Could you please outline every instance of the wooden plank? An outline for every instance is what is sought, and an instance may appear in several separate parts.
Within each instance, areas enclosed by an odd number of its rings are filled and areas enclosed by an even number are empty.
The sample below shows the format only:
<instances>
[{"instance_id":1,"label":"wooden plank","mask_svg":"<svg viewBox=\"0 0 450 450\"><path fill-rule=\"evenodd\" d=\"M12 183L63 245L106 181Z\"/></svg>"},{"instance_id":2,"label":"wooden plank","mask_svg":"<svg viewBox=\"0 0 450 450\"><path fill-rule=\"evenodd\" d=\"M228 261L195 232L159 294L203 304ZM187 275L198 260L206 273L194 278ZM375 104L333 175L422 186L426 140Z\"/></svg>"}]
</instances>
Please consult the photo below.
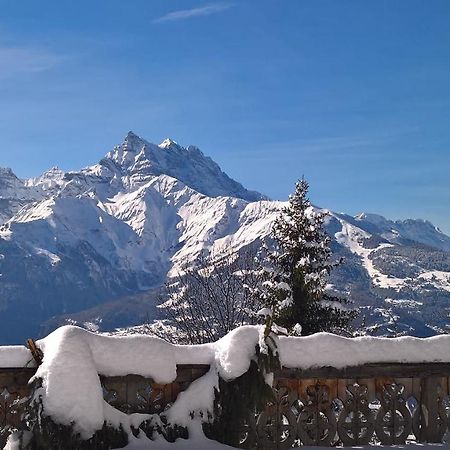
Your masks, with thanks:
<instances>
[{"instance_id":1,"label":"wooden plank","mask_svg":"<svg viewBox=\"0 0 450 450\"><path fill-rule=\"evenodd\" d=\"M338 369L333 367L324 367L305 369L299 369L283 368L275 372L275 378L304 378L308 379L315 378L341 378L339 379L352 378L356 379L361 378L387 377L396 378L409 378L416 377L420 378L433 377L450 377L450 363L423 363L419 364L397 363L375 363L373 364L367 364L360 366L347 367Z\"/></svg>"},{"instance_id":2,"label":"wooden plank","mask_svg":"<svg viewBox=\"0 0 450 450\"><path fill-rule=\"evenodd\" d=\"M207 373L210 369L210 365L188 365L177 365L177 373L176 382L191 382Z\"/></svg>"},{"instance_id":3,"label":"wooden plank","mask_svg":"<svg viewBox=\"0 0 450 450\"><path fill-rule=\"evenodd\" d=\"M14 369L8 368L10 369L0 369L0 386L3 386L12 384L20 386L27 386L29 381L35 373L37 369L20 368L22 369Z\"/></svg>"},{"instance_id":4,"label":"wooden plank","mask_svg":"<svg viewBox=\"0 0 450 450\"><path fill-rule=\"evenodd\" d=\"M28 367L10 368L1 368L0 366L0 372L1 374L5 374L10 373L8 374L21 373L25 373L33 375L35 374L37 369L32 367Z\"/></svg>"},{"instance_id":5,"label":"wooden plank","mask_svg":"<svg viewBox=\"0 0 450 450\"><path fill-rule=\"evenodd\" d=\"M415 364L401 363L373 363L360 366L355 366L338 369L331 367L325 367L305 369L295 369L283 368L275 372L275 378L304 378L308 379L315 378L323 379L338 378L373 378L379 376L383 376L397 378L412 378L441 377L450 378L450 363L419 363ZM177 366L177 371L182 379L176 381L191 381L205 374L210 369L209 365L183 364ZM36 368L0 368L0 377L4 374L14 374L21 380L30 379L36 372Z\"/></svg>"},{"instance_id":6,"label":"wooden plank","mask_svg":"<svg viewBox=\"0 0 450 450\"><path fill-rule=\"evenodd\" d=\"M209 365L177 365L177 376L174 382L191 382L199 378L205 374L209 371L210 367ZM133 377L142 378L147 380L151 380L151 378L147 378L137 375L131 373L125 376L105 376L100 374L101 379L106 379L110 382L116 382L122 380L126 377ZM4 369L0 369L0 377L3 370Z\"/></svg>"},{"instance_id":7,"label":"wooden plank","mask_svg":"<svg viewBox=\"0 0 450 450\"><path fill-rule=\"evenodd\" d=\"M443 396L445 396L449 394L448 387L448 378L446 377L442 377L441 380L441 388Z\"/></svg>"},{"instance_id":8,"label":"wooden plank","mask_svg":"<svg viewBox=\"0 0 450 450\"><path fill-rule=\"evenodd\" d=\"M411 394L420 404L421 394L421 379L417 377L413 378L413 386Z\"/></svg>"},{"instance_id":9,"label":"wooden plank","mask_svg":"<svg viewBox=\"0 0 450 450\"><path fill-rule=\"evenodd\" d=\"M421 425L421 431L419 439L420 442L437 443L441 443L443 437L446 429L446 423L442 423L439 419L438 395L441 379L437 377L432 377L422 380L422 396L420 405L421 413L420 421Z\"/></svg>"},{"instance_id":10,"label":"wooden plank","mask_svg":"<svg viewBox=\"0 0 450 450\"><path fill-rule=\"evenodd\" d=\"M354 366L337 369L333 367L324 367L305 369L299 369L283 368L275 372L276 377L285 378L361 378L370 378L378 376L386 376L398 378L411 378L415 377L420 378L433 376L450 378L450 363L372 363L359 366ZM200 365L192 364L181 364L177 366L177 372L184 372L191 371L189 376L194 377L202 376L209 370L210 366L204 364ZM0 376L3 374L14 374L20 377L29 377L28 380L35 374L36 368L29 367L27 368L0 368Z\"/></svg>"},{"instance_id":11,"label":"wooden plank","mask_svg":"<svg viewBox=\"0 0 450 450\"><path fill-rule=\"evenodd\" d=\"M337 397L343 402L346 400L347 396L347 390L348 380L344 379L338 379L338 393Z\"/></svg>"},{"instance_id":12,"label":"wooden plank","mask_svg":"<svg viewBox=\"0 0 450 450\"><path fill-rule=\"evenodd\" d=\"M299 380L297 379L290 379L282 378L277 380L273 387L278 390L281 388L285 388L289 391L292 391L298 393L299 387Z\"/></svg>"}]
</instances>

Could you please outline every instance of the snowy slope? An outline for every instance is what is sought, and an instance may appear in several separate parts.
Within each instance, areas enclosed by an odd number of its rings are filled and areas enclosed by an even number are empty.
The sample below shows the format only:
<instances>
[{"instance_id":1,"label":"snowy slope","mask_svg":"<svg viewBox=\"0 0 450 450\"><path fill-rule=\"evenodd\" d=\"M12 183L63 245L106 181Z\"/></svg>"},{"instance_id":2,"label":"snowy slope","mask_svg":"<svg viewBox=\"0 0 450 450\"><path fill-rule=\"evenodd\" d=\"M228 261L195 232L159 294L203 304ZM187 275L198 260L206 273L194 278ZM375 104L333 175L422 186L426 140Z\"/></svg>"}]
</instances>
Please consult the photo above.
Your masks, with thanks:
<instances>
[{"instance_id":1,"label":"snowy slope","mask_svg":"<svg viewBox=\"0 0 450 450\"><path fill-rule=\"evenodd\" d=\"M1 313L0 342L19 342L30 335L38 335L42 323L55 316L87 318L83 311L96 311L91 321L102 327L102 304L109 318L119 298L130 299L152 291L163 283L167 276L175 273L202 253L238 250L268 236L271 226L283 203L267 200L263 195L248 190L222 172L219 166L194 146L185 148L168 139L156 146L130 132L121 144L112 150L97 164L77 171L65 173L55 168L34 179L20 180L8 169L0 171L0 306ZM365 214L355 217L331 213L328 225L335 251L346 258L346 263L337 271L331 283L336 290L347 293L370 312L373 322L391 320L391 316L400 314L405 331L421 335L433 334L446 328L441 313L447 311L450 299L450 239L426 221L392 222L380 216ZM124 323L117 316L117 325L126 325L134 320L128 316ZM418 310L423 318L409 313ZM415 306L404 313L406 304ZM135 323L143 318L135 316Z\"/></svg>"},{"instance_id":2,"label":"snowy slope","mask_svg":"<svg viewBox=\"0 0 450 450\"><path fill-rule=\"evenodd\" d=\"M5 222L21 209L23 207L34 201L42 199L44 195L42 191L39 187L29 186L22 180L17 177L10 168L0 168L0 225Z\"/></svg>"},{"instance_id":3,"label":"snowy slope","mask_svg":"<svg viewBox=\"0 0 450 450\"><path fill-rule=\"evenodd\" d=\"M333 213L333 219L336 223L330 231L335 239L336 245L335 251L345 257L345 264L337 270L333 277L336 290L349 294L354 301L367 310L368 324L374 327L381 327L382 332L388 334L413 334L423 336L450 331L450 253L447 249L448 237L427 222L419 220L411 227L410 221L395 222L397 230L388 233L386 227L373 229L373 216L366 222L362 214L355 218ZM399 231L405 222L409 223L405 236ZM394 222L376 216L390 227ZM412 227L415 231L414 240L410 231ZM425 232L420 233L421 226Z\"/></svg>"},{"instance_id":4,"label":"snowy slope","mask_svg":"<svg viewBox=\"0 0 450 450\"><path fill-rule=\"evenodd\" d=\"M363 213L351 219L353 224L373 234L377 234L387 239L387 240L401 244L408 240L417 242L444 250L450 251L450 238L443 233L436 227L428 221L419 219L396 220L396 221L389 220L380 215Z\"/></svg>"}]
</instances>

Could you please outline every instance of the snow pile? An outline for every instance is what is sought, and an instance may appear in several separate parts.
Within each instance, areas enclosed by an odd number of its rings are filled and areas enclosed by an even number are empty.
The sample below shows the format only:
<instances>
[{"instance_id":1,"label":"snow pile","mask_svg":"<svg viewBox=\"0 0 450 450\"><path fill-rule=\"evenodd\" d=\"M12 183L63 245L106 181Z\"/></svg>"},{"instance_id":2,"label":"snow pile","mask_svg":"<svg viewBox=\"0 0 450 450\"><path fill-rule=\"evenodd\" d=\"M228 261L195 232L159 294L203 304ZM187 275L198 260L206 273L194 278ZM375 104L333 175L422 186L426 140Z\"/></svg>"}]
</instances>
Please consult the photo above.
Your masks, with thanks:
<instances>
[{"instance_id":1,"label":"snow pile","mask_svg":"<svg viewBox=\"0 0 450 450\"><path fill-rule=\"evenodd\" d=\"M250 363L255 354L255 348L259 341L260 337L260 332L262 332L262 327L254 326L242 326L232 331L214 344L215 350L215 360L220 376L226 381L232 380L247 372L250 366Z\"/></svg>"},{"instance_id":2,"label":"snow pile","mask_svg":"<svg viewBox=\"0 0 450 450\"><path fill-rule=\"evenodd\" d=\"M192 424L191 415L193 413L193 418L200 419L199 415L208 413L213 414L214 398L214 389L218 389L219 385L219 381L217 372L215 368L211 367L207 374L200 378L192 382L187 390L179 394L177 399L171 408L167 411L166 416L170 423L181 426L188 427L190 437L192 434L194 424Z\"/></svg>"},{"instance_id":3,"label":"snow pile","mask_svg":"<svg viewBox=\"0 0 450 450\"><path fill-rule=\"evenodd\" d=\"M30 353L26 347L22 346L5 346L0 348L0 368L5 368L34 367L34 361Z\"/></svg>"},{"instance_id":4,"label":"snow pile","mask_svg":"<svg viewBox=\"0 0 450 450\"><path fill-rule=\"evenodd\" d=\"M210 364L211 368L207 375L191 384L187 391L181 394L167 415L173 423L186 425L191 411L213 412L214 389L217 385L219 375L226 380L231 380L245 373L248 369L259 339L260 327L249 326L238 328L216 343L192 346L181 346L170 344L158 338L147 336L137 336L113 337L94 334L77 327L67 326L60 328L38 343L44 354L43 362L36 372L35 378L42 379L41 394L45 413L53 418L56 422L66 425L74 424L75 431L80 433L83 438L89 438L107 422L116 426L122 424L125 430L129 429L131 420L142 421L150 417L142 415L127 416L115 410L104 401L99 375L112 376L120 376L134 374L152 378L156 383L165 384L173 382L176 377L177 364Z\"/></svg>"},{"instance_id":5,"label":"snow pile","mask_svg":"<svg viewBox=\"0 0 450 450\"><path fill-rule=\"evenodd\" d=\"M417 363L450 362L450 335L441 335L428 338L418 338L407 336L396 338L386 338L365 336L354 338L347 338L328 333L318 333L314 335L302 337L279 337L279 344L280 360L283 367L306 369L316 367L324 367L328 366L338 368L355 366L372 363Z\"/></svg>"}]
</instances>

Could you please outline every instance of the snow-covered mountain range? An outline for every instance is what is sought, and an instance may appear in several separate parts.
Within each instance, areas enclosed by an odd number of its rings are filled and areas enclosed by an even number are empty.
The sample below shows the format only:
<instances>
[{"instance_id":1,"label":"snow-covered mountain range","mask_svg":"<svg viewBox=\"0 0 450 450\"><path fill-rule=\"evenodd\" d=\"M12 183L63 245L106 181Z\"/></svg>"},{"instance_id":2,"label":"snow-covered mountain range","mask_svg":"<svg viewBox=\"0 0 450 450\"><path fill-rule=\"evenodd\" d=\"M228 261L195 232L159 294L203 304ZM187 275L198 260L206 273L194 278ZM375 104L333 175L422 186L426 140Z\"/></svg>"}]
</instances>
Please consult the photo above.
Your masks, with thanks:
<instances>
[{"instance_id":1,"label":"snow-covered mountain range","mask_svg":"<svg viewBox=\"0 0 450 450\"><path fill-rule=\"evenodd\" d=\"M64 172L54 167L35 179L21 180L9 169L0 169L0 343L22 342L24 338L45 332L67 319L105 329L136 324L145 316L156 317L157 289L168 276L206 251L217 252L241 249L269 235L271 225L284 202L269 201L263 194L248 190L222 172L218 165L193 145L185 148L168 139L156 146L129 132L122 144L110 151L99 163L76 172ZM362 214L355 217L330 212L328 227L336 254L346 259L330 281L330 288L348 294L366 314L369 327L379 323L383 332L393 328L417 335L427 335L449 330L450 284L450 238L425 220L390 221L378 215Z\"/></svg>"}]
</instances>

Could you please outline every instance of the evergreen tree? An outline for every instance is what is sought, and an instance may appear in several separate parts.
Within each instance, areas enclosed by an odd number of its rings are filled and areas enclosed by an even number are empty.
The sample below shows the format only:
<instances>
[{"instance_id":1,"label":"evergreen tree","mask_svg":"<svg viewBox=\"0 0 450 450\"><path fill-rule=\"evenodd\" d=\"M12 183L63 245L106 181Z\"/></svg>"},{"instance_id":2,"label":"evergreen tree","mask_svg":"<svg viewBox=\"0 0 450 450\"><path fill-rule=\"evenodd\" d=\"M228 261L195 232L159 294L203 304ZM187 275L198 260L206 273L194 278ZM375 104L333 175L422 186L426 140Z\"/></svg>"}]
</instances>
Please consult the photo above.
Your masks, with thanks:
<instances>
[{"instance_id":1,"label":"evergreen tree","mask_svg":"<svg viewBox=\"0 0 450 450\"><path fill-rule=\"evenodd\" d=\"M332 296L324 291L330 271L341 262L333 262L330 246L330 239L324 228L326 213L314 209L307 196L309 187L308 183L303 179L297 182L295 192L289 198L289 202L273 225L272 236L275 244L272 250L266 250L268 266L263 269L265 281L259 294L263 301L272 311L273 320L293 334L301 334L306 335L322 331L340 332L347 329L356 315L356 311L346 308L347 300Z\"/></svg>"}]
</instances>

